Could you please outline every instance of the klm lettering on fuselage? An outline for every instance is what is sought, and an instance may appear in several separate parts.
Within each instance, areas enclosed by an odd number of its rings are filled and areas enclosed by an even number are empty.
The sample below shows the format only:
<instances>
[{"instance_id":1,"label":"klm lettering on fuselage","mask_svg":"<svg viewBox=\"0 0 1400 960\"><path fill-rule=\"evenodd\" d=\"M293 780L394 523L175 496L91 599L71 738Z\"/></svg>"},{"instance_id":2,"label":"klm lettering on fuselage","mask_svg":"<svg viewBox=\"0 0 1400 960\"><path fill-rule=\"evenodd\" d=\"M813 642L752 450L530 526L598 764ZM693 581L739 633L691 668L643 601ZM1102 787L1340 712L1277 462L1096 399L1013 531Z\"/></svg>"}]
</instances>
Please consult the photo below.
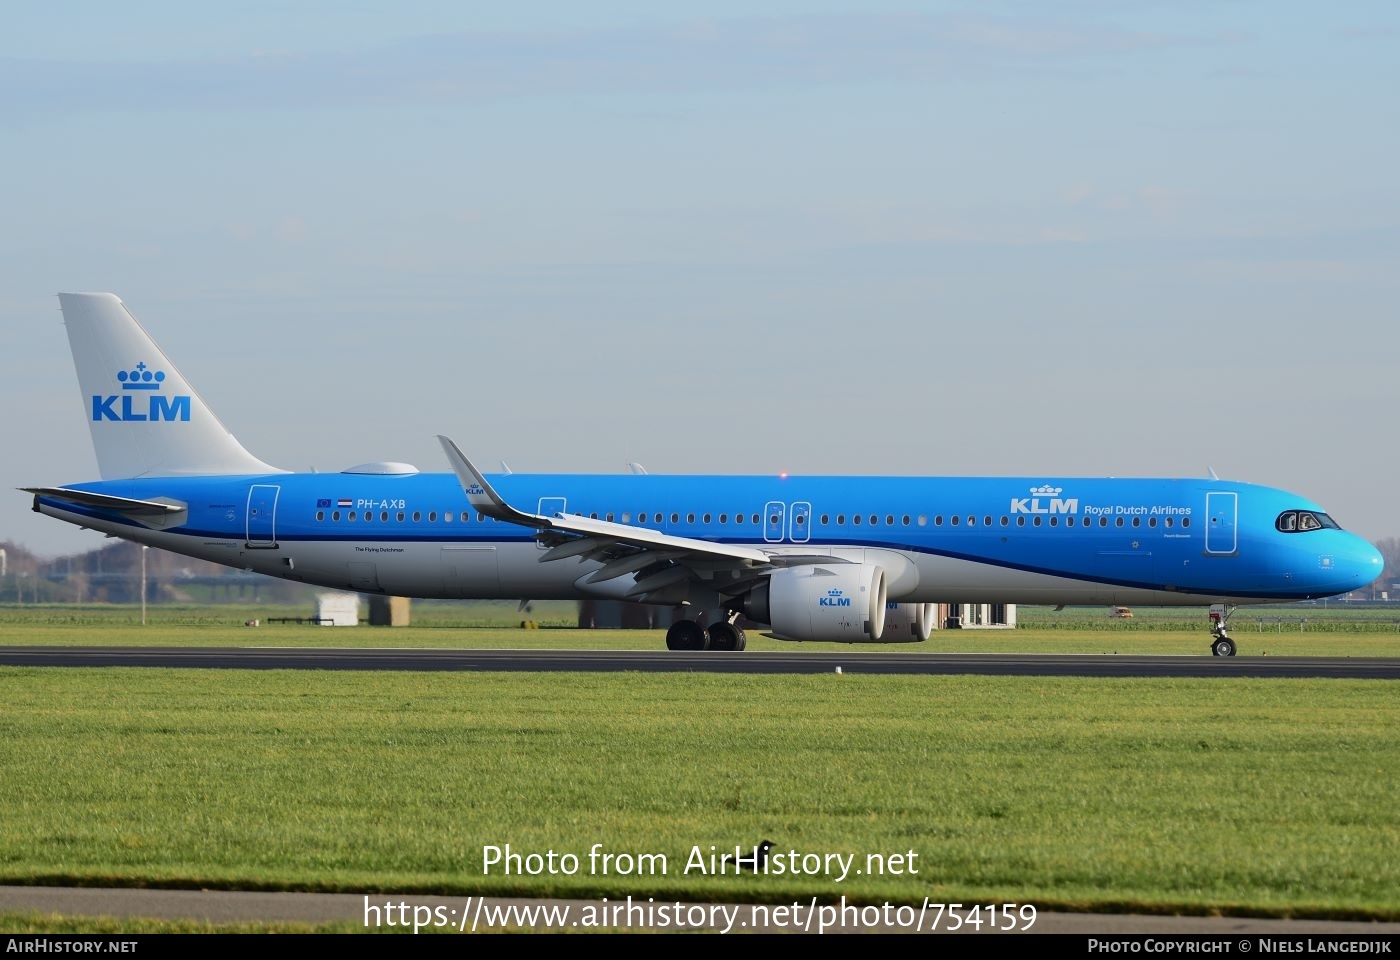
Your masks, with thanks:
<instances>
[{"instance_id":1,"label":"klm lettering on fuselage","mask_svg":"<svg viewBox=\"0 0 1400 960\"><path fill-rule=\"evenodd\" d=\"M1030 488L1031 497L1023 498L1012 498L1010 502L1010 512L1014 514L1076 514L1080 508L1078 498L1059 498L1062 488L1045 485L1040 487Z\"/></svg>"},{"instance_id":2,"label":"klm lettering on fuselage","mask_svg":"<svg viewBox=\"0 0 1400 960\"><path fill-rule=\"evenodd\" d=\"M851 607L851 598L843 596L843 591L839 589L830 589L827 596L819 597L819 605L823 606L844 607Z\"/></svg>"},{"instance_id":3,"label":"klm lettering on fuselage","mask_svg":"<svg viewBox=\"0 0 1400 960\"><path fill-rule=\"evenodd\" d=\"M130 371L120 370L116 376L123 394L92 395L92 421L137 422L148 421L189 422L191 413L191 397L187 395L166 395L159 393L166 378L164 371L150 371L143 360ZM145 403L140 402L144 394Z\"/></svg>"}]
</instances>

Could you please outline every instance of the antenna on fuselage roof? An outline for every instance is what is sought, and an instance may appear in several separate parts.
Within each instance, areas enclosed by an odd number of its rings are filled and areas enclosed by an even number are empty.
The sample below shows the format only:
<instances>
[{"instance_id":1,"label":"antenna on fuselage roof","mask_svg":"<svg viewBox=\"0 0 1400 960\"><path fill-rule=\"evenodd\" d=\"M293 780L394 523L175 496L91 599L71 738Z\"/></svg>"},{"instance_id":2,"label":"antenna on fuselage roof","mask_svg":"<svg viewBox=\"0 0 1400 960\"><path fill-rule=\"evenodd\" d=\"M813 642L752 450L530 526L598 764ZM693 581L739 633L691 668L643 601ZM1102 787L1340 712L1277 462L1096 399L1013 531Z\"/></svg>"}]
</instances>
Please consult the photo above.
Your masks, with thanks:
<instances>
[{"instance_id":1,"label":"antenna on fuselage roof","mask_svg":"<svg viewBox=\"0 0 1400 960\"><path fill-rule=\"evenodd\" d=\"M1209 478L1213 480L1218 480L1220 479L1213 468L1209 466L1208 467Z\"/></svg>"},{"instance_id":2,"label":"antenna on fuselage roof","mask_svg":"<svg viewBox=\"0 0 1400 960\"><path fill-rule=\"evenodd\" d=\"M508 475L512 473L512 471L506 461L503 458L500 463L502 473Z\"/></svg>"},{"instance_id":3,"label":"antenna on fuselage roof","mask_svg":"<svg viewBox=\"0 0 1400 960\"><path fill-rule=\"evenodd\" d=\"M647 475L647 471L644 466L637 462L629 461L626 466L630 472L635 475Z\"/></svg>"}]
</instances>

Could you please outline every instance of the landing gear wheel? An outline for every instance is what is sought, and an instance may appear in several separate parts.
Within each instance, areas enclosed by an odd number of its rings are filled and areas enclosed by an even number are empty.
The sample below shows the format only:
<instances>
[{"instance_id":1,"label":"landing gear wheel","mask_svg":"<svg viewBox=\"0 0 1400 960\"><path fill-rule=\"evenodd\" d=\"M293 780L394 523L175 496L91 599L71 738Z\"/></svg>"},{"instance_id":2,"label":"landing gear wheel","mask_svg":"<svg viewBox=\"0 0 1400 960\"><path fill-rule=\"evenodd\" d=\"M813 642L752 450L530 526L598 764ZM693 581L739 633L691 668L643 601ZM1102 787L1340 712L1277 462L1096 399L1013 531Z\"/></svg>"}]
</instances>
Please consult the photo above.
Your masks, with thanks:
<instances>
[{"instance_id":1,"label":"landing gear wheel","mask_svg":"<svg viewBox=\"0 0 1400 960\"><path fill-rule=\"evenodd\" d=\"M666 636L666 643L668 650L677 651L701 651L707 648L709 641L705 630L692 620L678 620L668 630Z\"/></svg>"},{"instance_id":2,"label":"landing gear wheel","mask_svg":"<svg viewBox=\"0 0 1400 960\"><path fill-rule=\"evenodd\" d=\"M706 630L708 639L708 649L716 651L741 651L745 649L745 637L744 632L732 624L725 622L712 623Z\"/></svg>"},{"instance_id":3,"label":"landing gear wheel","mask_svg":"<svg viewBox=\"0 0 1400 960\"><path fill-rule=\"evenodd\" d=\"M1232 657L1236 655L1236 646L1232 639L1228 637L1218 637L1212 643L1211 649L1213 656L1220 657Z\"/></svg>"}]
</instances>

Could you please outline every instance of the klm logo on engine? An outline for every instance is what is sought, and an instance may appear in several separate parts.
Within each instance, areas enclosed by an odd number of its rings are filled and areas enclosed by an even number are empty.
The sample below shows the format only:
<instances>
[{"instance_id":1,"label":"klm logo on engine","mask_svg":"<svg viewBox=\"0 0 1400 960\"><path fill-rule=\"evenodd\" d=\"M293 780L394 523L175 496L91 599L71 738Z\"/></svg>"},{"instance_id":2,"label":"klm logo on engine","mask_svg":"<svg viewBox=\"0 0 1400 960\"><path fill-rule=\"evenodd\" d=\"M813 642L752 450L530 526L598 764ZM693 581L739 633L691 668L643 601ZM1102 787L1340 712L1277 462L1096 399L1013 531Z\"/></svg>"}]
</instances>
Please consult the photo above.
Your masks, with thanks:
<instances>
[{"instance_id":1,"label":"klm logo on engine","mask_svg":"<svg viewBox=\"0 0 1400 960\"><path fill-rule=\"evenodd\" d=\"M1031 498L1012 498L1010 502L1010 514L1074 514L1079 512L1079 503L1078 498L1060 499L1062 488L1046 484L1039 487L1030 488Z\"/></svg>"},{"instance_id":2,"label":"klm logo on engine","mask_svg":"<svg viewBox=\"0 0 1400 960\"><path fill-rule=\"evenodd\" d=\"M174 421L189 422L191 413L191 397L187 395L166 395L161 392L166 376L164 371L150 371L143 360L131 370L120 370L116 376L123 392L119 394L92 396L92 420L121 422Z\"/></svg>"},{"instance_id":3,"label":"klm logo on engine","mask_svg":"<svg viewBox=\"0 0 1400 960\"><path fill-rule=\"evenodd\" d=\"M851 598L843 595L843 591L839 589L832 589L827 591L827 596L819 597L819 606L844 607L851 607Z\"/></svg>"}]
</instances>

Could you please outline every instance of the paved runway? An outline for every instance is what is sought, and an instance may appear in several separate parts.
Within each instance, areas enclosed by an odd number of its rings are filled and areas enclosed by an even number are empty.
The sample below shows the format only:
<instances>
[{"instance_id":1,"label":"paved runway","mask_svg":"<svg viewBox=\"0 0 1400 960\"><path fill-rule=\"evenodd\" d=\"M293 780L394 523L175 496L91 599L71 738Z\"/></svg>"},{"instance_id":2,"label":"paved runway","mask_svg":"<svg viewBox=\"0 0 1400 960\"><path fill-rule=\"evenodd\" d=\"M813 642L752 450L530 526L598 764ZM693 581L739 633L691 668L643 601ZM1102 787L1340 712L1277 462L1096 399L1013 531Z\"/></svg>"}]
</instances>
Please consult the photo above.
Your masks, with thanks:
<instances>
[{"instance_id":1,"label":"paved runway","mask_svg":"<svg viewBox=\"0 0 1400 960\"><path fill-rule=\"evenodd\" d=\"M1212 678L1245 677L1400 679L1400 658L1245 657L988 654L776 652L692 653L637 651L291 648L233 648L0 646L0 665L92 667L174 667L216 669L252 669L541 672L554 671L611 672L622 671L774 674L833 673L839 666L845 674L1056 676Z\"/></svg>"}]
</instances>

